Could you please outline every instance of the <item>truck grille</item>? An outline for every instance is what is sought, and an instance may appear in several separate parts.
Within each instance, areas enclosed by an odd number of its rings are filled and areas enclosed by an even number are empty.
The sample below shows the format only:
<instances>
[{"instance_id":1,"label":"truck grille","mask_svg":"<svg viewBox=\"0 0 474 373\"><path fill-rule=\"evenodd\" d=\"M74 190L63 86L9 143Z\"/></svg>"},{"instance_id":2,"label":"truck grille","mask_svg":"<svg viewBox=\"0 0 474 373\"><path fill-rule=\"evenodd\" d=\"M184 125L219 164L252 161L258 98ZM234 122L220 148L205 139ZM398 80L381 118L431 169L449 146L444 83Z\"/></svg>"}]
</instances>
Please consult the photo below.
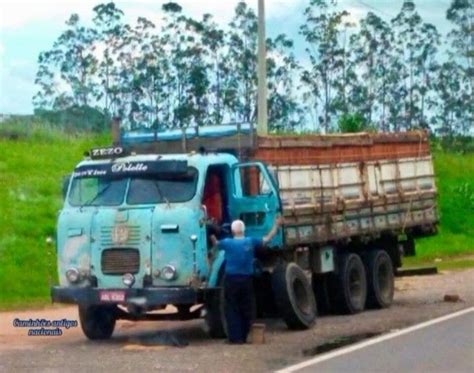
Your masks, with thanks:
<instances>
[{"instance_id":1,"label":"truck grille","mask_svg":"<svg viewBox=\"0 0 474 373\"><path fill-rule=\"evenodd\" d=\"M139 251L135 249L123 248L113 248L111 249L107 249L102 252L101 263L102 273L109 275L119 275L129 273L135 274L139 272L140 264L140 258Z\"/></svg>"}]
</instances>

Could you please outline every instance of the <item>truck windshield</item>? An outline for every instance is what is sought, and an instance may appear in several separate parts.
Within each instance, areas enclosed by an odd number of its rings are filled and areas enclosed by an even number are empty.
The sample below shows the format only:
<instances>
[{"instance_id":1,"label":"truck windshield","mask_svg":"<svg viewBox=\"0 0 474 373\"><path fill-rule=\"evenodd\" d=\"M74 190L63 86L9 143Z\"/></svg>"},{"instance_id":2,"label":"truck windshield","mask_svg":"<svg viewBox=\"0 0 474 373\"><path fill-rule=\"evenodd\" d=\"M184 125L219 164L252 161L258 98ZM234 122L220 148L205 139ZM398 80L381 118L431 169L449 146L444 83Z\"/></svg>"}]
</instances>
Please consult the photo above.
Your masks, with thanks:
<instances>
[{"instance_id":1,"label":"truck windshield","mask_svg":"<svg viewBox=\"0 0 474 373\"><path fill-rule=\"evenodd\" d=\"M138 176L126 178L114 178L94 177L74 178L72 182L71 188L68 199L69 203L74 206L114 206L121 205L124 201L127 192L126 203L132 205L170 203L183 202L191 200L196 192L197 176L197 170L190 167L186 173L172 174L174 173L154 175Z\"/></svg>"},{"instance_id":2,"label":"truck windshield","mask_svg":"<svg viewBox=\"0 0 474 373\"><path fill-rule=\"evenodd\" d=\"M167 175L161 175L157 177L135 178L131 178L127 199L127 203L132 205L141 204L151 204L184 202L191 200L195 193L197 178L197 171L194 169L189 169L187 173L175 175L171 174Z\"/></svg>"},{"instance_id":3,"label":"truck windshield","mask_svg":"<svg viewBox=\"0 0 474 373\"><path fill-rule=\"evenodd\" d=\"M109 206L114 206L122 204L128 181L127 179L115 179L95 177L88 178L74 178L72 184L69 196L69 203L74 206L96 206L100 205Z\"/></svg>"}]
</instances>

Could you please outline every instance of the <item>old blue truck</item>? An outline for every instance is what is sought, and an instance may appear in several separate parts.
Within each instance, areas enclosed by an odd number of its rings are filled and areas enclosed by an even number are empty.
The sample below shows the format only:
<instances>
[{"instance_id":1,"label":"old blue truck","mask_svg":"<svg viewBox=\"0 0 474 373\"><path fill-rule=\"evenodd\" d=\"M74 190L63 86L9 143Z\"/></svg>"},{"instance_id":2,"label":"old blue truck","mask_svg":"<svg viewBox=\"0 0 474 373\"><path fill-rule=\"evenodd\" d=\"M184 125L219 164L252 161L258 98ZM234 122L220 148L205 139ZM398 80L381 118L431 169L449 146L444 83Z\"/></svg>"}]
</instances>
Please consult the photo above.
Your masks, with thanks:
<instances>
[{"instance_id":1,"label":"old blue truck","mask_svg":"<svg viewBox=\"0 0 474 373\"><path fill-rule=\"evenodd\" d=\"M112 147L92 149L75 168L64 184L64 205L59 214L57 226L57 255L59 284L51 289L52 301L78 304L82 331L90 339L105 339L111 337L117 319L142 320L185 320L202 317L206 320L210 336L225 337L223 282L224 254L211 245L209 234L217 229L221 238L229 234L229 226L233 219L241 219L246 223L248 236L260 237L267 233L278 215L284 215L284 225L255 264L256 313L266 317L281 317L291 329L310 328L316 320L317 309L349 313L359 312L368 307L389 307L393 298L395 269L400 266L402 255L414 255L414 237L435 233L437 220L433 169L426 138L419 134L410 134L400 137L358 134L347 137L282 138L258 138L248 126L222 126L200 130L170 131L164 133L142 132L118 134ZM377 147L387 149L386 143L409 151L383 154L371 151ZM155 312L173 305L175 312Z\"/></svg>"}]
</instances>

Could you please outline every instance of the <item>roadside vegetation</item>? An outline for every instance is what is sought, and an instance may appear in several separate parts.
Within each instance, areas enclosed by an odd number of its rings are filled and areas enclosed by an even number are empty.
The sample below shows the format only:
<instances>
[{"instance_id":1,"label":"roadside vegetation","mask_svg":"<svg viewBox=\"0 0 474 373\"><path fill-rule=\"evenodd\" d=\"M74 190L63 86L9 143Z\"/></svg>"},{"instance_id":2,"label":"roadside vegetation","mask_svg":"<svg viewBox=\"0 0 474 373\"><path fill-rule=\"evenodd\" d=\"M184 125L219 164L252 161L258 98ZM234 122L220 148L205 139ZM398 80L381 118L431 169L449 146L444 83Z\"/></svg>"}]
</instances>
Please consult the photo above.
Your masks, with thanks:
<instances>
[{"instance_id":1,"label":"roadside vegetation","mask_svg":"<svg viewBox=\"0 0 474 373\"><path fill-rule=\"evenodd\" d=\"M54 237L57 212L62 204L61 192L62 178L69 173L87 150L94 146L110 144L109 134L66 131L57 126L43 123L32 118L14 119L0 125L0 289L0 309L14 308L27 305L40 305L49 303L49 286L57 281ZM438 235L417 240L417 258L407 260L408 265L437 260L441 268L454 257L471 255L471 259L455 263L455 267L473 266L474 242L474 171L474 152L445 150L442 143L433 142L441 220ZM53 242L48 243L48 237L53 238Z\"/></svg>"},{"instance_id":2,"label":"roadside vegetation","mask_svg":"<svg viewBox=\"0 0 474 373\"><path fill-rule=\"evenodd\" d=\"M54 241L56 217L62 203L61 194L62 177L70 172L74 166L82 157L84 151L95 145L111 143L107 136L98 134L94 135L82 133L67 133L50 125L37 123L29 126L21 126L21 122L12 121L6 124L0 124L0 286L0 309L16 307L22 305L41 305L49 302L49 284L56 282L56 262ZM53 243L47 244L47 237L53 238Z\"/></svg>"},{"instance_id":3,"label":"roadside vegetation","mask_svg":"<svg viewBox=\"0 0 474 373\"><path fill-rule=\"evenodd\" d=\"M447 146L449 150L444 150L440 142L433 145L436 182L439 194L438 200L440 220L438 235L417 240L417 256L413 258L407 258L404 262L406 266L422 265L426 264L437 265L439 269L460 269L474 266L474 152L454 151L451 146ZM465 148L473 146L466 143ZM466 258L458 258L462 255Z\"/></svg>"}]
</instances>

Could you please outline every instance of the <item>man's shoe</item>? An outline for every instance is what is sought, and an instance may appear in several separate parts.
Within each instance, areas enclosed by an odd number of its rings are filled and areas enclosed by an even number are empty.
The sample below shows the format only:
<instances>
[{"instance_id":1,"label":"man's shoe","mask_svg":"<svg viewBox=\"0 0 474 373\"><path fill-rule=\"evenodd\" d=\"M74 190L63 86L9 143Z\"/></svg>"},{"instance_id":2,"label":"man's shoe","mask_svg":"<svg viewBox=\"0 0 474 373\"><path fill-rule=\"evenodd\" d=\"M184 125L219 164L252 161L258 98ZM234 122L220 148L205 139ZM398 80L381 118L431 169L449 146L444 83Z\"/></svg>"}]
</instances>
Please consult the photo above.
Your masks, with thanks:
<instances>
[{"instance_id":1,"label":"man's shoe","mask_svg":"<svg viewBox=\"0 0 474 373\"><path fill-rule=\"evenodd\" d=\"M227 339L226 344L239 345L247 343L245 342L240 340L236 340L230 341L232 340L228 340Z\"/></svg>"}]
</instances>

